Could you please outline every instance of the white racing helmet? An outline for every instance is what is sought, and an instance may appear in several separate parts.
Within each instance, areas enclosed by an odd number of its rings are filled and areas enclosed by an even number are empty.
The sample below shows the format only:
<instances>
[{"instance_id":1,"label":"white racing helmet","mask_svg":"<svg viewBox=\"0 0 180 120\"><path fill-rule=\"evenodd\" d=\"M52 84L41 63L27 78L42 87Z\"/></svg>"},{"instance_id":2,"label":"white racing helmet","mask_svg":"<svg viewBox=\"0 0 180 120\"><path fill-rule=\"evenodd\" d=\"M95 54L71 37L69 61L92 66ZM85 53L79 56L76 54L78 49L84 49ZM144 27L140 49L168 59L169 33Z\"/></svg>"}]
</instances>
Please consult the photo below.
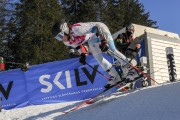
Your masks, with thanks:
<instances>
[{"instance_id":1,"label":"white racing helmet","mask_svg":"<svg viewBox=\"0 0 180 120\"><path fill-rule=\"evenodd\" d=\"M57 40L62 41L64 36L64 35L68 35L69 33L69 28L66 22L62 23L57 23L53 26L52 31L53 38L54 36Z\"/></svg>"},{"instance_id":2,"label":"white racing helmet","mask_svg":"<svg viewBox=\"0 0 180 120\"><path fill-rule=\"evenodd\" d=\"M129 33L133 34L135 30L133 25L132 24L126 27L126 31L131 32Z\"/></svg>"}]
</instances>

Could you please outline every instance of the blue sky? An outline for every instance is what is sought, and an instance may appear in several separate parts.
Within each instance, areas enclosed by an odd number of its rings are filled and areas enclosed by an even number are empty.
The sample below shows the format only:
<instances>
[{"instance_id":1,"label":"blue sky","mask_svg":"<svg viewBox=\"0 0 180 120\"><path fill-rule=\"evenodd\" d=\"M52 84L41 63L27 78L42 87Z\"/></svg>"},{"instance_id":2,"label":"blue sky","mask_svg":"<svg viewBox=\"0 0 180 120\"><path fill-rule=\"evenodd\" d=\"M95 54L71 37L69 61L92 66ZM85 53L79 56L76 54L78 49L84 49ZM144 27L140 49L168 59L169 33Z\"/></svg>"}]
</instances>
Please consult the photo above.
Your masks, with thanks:
<instances>
[{"instance_id":1,"label":"blue sky","mask_svg":"<svg viewBox=\"0 0 180 120\"><path fill-rule=\"evenodd\" d=\"M180 35L180 0L140 0L138 1L144 5L145 12L150 12L150 19L151 19L158 22L157 23L156 25L159 26L159 29L164 30L170 32L176 33Z\"/></svg>"}]
</instances>

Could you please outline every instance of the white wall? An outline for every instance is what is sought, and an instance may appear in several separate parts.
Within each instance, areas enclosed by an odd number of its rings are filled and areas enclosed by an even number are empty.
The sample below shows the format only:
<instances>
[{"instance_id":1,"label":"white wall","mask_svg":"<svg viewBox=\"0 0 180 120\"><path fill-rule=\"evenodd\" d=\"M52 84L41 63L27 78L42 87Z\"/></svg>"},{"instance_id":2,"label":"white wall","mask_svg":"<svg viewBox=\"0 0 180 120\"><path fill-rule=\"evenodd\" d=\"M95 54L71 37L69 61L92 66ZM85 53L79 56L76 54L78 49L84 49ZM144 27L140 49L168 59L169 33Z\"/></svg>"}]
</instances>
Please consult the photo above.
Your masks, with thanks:
<instances>
[{"instance_id":1,"label":"white wall","mask_svg":"<svg viewBox=\"0 0 180 120\"><path fill-rule=\"evenodd\" d=\"M166 36L172 38L180 39L179 35L175 33L165 31L153 28L140 25L134 24L133 24L135 29L134 36L134 38L138 37L144 34L145 31L149 33L158 34L159 35ZM119 34L123 32L125 32L125 28L122 29L118 31L112 35L114 39L115 38L119 35L117 34Z\"/></svg>"},{"instance_id":2,"label":"white wall","mask_svg":"<svg viewBox=\"0 0 180 120\"><path fill-rule=\"evenodd\" d=\"M164 41L163 39L159 39L151 38L152 55L152 61L151 61L153 65L153 71L157 71L159 72L155 72L154 75L155 80L156 80L161 83L169 81L169 77L168 68L167 64L166 51L165 52L166 47L171 47L173 48L174 56L175 63L176 69L177 78L180 79L180 44L176 43L172 41Z\"/></svg>"}]
</instances>

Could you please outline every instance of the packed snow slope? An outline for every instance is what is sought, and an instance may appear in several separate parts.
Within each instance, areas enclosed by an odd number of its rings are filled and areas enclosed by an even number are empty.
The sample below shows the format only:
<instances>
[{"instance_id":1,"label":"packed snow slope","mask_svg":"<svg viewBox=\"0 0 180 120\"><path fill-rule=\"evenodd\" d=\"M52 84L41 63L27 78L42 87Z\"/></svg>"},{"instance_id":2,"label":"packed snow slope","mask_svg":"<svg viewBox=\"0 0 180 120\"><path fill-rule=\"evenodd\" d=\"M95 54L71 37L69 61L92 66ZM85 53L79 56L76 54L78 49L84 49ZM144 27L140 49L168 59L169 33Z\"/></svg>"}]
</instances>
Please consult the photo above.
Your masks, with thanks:
<instances>
[{"instance_id":1,"label":"packed snow slope","mask_svg":"<svg viewBox=\"0 0 180 120\"><path fill-rule=\"evenodd\" d=\"M98 102L82 108L78 110L71 113L65 115L61 115L63 111L73 107L73 106L78 104L78 102L61 103L35 106L32 106L10 110L3 110L0 114L0 120L180 120L180 82L172 82L174 83L169 83L153 86L151 86L126 93L120 94L114 94Z\"/></svg>"}]
</instances>

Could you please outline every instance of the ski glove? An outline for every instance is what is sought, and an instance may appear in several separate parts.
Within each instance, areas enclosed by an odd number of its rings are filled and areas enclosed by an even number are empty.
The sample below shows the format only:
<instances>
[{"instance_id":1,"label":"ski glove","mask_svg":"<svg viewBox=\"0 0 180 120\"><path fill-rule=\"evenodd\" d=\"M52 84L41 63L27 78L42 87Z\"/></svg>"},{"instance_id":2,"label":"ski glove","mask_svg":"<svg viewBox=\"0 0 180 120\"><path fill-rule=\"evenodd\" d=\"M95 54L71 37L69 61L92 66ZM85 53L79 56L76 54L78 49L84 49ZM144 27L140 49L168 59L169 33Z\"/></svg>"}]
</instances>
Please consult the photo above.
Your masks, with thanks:
<instances>
[{"instance_id":1,"label":"ski glove","mask_svg":"<svg viewBox=\"0 0 180 120\"><path fill-rule=\"evenodd\" d=\"M79 61L81 63L84 65L86 64L86 57L85 53L81 53Z\"/></svg>"},{"instance_id":2,"label":"ski glove","mask_svg":"<svg viewBox=\"0 0 180 120\"><path fill-rule=\"evenodd\" d=\"M100 46L99 46L102 52L106 52L109 48L107 44L107 42L104 38L104 40L101 40L101 42Z\"/></svg>"},{"instance_id":3,"label":"ski glove","mask_svg":"<svg viewBox=\"0 0 180 120\"><path fill-rule=\"evenodd\" d=\"M79 57L79 55L77 55L74 49L69 49L69 57L72 58Z\"/></svg>"}]
</instances>

